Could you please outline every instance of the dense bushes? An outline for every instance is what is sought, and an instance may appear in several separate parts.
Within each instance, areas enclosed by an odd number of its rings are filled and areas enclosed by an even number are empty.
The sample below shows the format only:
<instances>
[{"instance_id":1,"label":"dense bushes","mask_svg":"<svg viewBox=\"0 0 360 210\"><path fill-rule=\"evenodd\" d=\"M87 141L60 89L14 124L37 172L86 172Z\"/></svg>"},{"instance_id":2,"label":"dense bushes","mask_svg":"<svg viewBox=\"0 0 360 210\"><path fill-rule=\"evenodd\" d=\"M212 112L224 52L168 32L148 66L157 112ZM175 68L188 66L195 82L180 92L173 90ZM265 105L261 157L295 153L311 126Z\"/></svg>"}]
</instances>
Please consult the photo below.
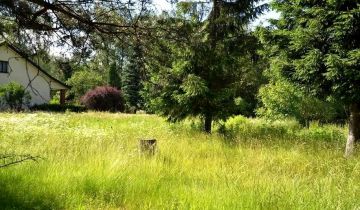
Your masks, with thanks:
<instances>
[{"instance_id":1,"label":"dense bushes","mask_svg":"<svg viewBox=\"0 0 360 210\"><path fill-rule=\"evenodd\" d=\"M261 106L257 110L257 116L263 117L274 120L290 118L294 118L299 121L303 125L308 125L309 122L314 120L324 122L336 122L346 117L344 111L341 106L340 106L334 102L327 101L323 101L317 98L304 93L294 85L285 81L278 81L275 83L266 85L259 89L259 98L261 102Z\"/></svg>"},{"instance_id":2,"label":"dense bushes","mask_svg":"<svg viewBox=\"0 0 360 210\"><path fill-rule=\"evenodd\" d=\"M268 141L272 139L283 140L287 141L300 140L325 140L329 142L338 142L342 141L345 137L344 131L340 126L332 125L322 125L315 121L311 122L308 128L303 128L297 121L288 119L269 121L265 119L259 118L252 119L241 116L236 116L227 120L223 125L219 131L232 139L245 140L254 140L259 139Z\"/></svg>"},{"instance_id":3,"label":"dense bushes","mask_svg":"<svg viewBox=\"0 0 360 210\"><path fill-rule=\"evenodd\" d=\"M15 111L20 111L24 106L28 106L31 98L30 94L25 89L22 85L19 84L14 82L11 82L5 85L1 86L0 87L0 107L8 108Z\"/></svg>"},{"instance_id":4,"label":"dense bushes","mask_svg":"<svg viewBox=\"0 0 360 210\"><path fill-rule=\"evenodd\" d=\"M96 88L87 92L81 99L81 103L85 105L88 109L99 111L114 111L112 112L119 111L123 112L125 108L124 103L125 105L124 100L121 91L113 87L107 86L99 86L101 87L96 87Z\"/></svg>"},{"instance_id":5,"label":"dense bushes","mask_svg":"<svg viewBox=\"0 0 360 210\"><path fill-rule=\"evenodd\" d=\"M83 112L87 110L86 107L77 105L69 105L51 104L42 104L40 105L35 105L30 108L31 111L40 111L57 112L63 112L67 111L74 112Z\"/></svg>"}]
</instances>

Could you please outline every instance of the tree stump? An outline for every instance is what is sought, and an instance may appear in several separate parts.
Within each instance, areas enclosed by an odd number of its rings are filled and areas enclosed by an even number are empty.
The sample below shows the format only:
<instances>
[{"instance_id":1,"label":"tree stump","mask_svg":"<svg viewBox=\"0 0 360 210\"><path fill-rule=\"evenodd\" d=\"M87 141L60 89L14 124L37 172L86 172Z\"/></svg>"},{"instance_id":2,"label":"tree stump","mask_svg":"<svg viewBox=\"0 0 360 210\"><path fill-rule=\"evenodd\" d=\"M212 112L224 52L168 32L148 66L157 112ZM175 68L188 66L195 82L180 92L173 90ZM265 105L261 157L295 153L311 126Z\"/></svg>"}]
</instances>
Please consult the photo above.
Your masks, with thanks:
<instances>
[{"instance_id":1,"label":"tree stump","mask_svg":"<svg viewBox=\"0 0 360 210\"><path fill-rule=\"evenodd\" d=\"M156 139L142 139L139 141L139 145L140 151L142 154L153 155L155 154L157 141Z\"/></svg>"}]
</instances>

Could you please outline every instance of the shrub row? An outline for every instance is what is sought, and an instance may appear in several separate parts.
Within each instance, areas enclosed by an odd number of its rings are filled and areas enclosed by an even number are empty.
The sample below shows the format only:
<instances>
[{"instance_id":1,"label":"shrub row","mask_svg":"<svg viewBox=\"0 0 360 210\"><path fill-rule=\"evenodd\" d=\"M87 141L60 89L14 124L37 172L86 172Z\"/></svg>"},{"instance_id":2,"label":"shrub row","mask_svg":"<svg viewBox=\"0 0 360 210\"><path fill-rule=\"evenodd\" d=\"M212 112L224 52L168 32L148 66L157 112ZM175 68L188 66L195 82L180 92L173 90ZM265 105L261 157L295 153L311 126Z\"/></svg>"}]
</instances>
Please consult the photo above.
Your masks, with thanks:
<instances>
[{"instance_id":1,"label":"shrub row","mask_svg":"<svg viewBox=\"0 0 360 210\"><path fill-rule=\"evenodd\" d=\"M57 112L63 112L67 111L74 112L84 112L88 109L84 106L74 105L69 105L51 104L42 104L40 105L35 105L30 108L31 111L40 111Z\"/></svg>"},{"instance_id":2,"label":"shrub row","mask_svg":"<svg viewBox=\"0 0 360 210\"><path fill-rule=\"evenodd\" d=\"M88 109L98 111L110 111L114 112L118 111L123 112L125 109L125 102L121 91L114 87L106 86L99 86L94 89L90 90L82 97L80 101L84 106L72 105L48 104L35 105L29 108L33 111L44 111L63 112L67 111L78 112L82 112ZM31 99L29 92L25 90L23 86L14 82L9 83L0 87L0 109L10 109L16 111L21 111L24 107L28 107Z\"/></svg>"}]
</instances>

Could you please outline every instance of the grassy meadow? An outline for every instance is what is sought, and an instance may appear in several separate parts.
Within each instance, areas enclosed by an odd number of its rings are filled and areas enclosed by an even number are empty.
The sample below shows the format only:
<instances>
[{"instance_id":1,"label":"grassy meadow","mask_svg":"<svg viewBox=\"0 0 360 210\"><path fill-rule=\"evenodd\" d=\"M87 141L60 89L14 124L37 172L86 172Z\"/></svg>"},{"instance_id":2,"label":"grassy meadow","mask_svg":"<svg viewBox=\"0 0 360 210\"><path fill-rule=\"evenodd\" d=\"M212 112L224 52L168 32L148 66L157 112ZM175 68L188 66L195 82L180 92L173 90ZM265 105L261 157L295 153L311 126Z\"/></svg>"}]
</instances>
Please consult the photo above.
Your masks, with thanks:
<instances>
[{"instance_id":1,"label":"grassy meadow","mask_svg":"<svg viewBox=\"0 0 360 210\"><path fill-rule=\"evenodd\" d=\"M321 126L314 122L309 129L302 129L297 123L290 121L268 123L259 119L247 119L240 117L230 119L225 127L230 133L225 137L215 132L211 136L200 132L197 125L189 121L179 124L169 124L162 118L151 115L133 115L102 113L90 113L76 114L72 113L59 114L41 113L0 113L0 154L29 154L42 157L36 162L30 161L0 169L0 209L360 209L360 168L359 155L347 160L343 156L346 133L346 127L331 125ZM156 138L158 142L158 149L154 157L149 157L138 153L138 139Z\"/></svg>"}]
</instances>

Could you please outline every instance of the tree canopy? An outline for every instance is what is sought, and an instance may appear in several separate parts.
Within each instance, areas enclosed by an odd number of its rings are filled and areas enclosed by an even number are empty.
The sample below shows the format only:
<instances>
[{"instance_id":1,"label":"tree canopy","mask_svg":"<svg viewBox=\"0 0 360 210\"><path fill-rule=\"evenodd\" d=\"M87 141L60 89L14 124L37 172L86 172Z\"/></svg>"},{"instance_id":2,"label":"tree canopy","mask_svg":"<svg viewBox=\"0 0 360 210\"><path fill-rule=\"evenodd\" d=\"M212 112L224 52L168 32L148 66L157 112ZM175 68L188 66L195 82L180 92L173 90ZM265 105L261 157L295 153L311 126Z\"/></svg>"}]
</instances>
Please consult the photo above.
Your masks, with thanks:
<instances>
[{"instance_id":1,"label":"tree canopy","mask_svg":"<svg viewBox=\"0 0 360 210\"><path fill-rule=\"evenodd\" d=\"M174 21L178 26L181 42L171 40L159 43L156 57L166 57L167 60L159 59L150 65L151 79L147 84L150 106L159 113L167 117L171 121L178 121L190 116L198 116L204 120L204 130L210 133L212 121L226 118L236 112L238 107L235 98L248 96L245 90L260 83L258 78L249 75L262 75L256 67L256 58L257 40L248 29L248 23L262 11L263 6L256 6L257 1L223 1L213 0L209 14L204 18L202 9L198 3L185 2L179 5L178 16L174 17ZM241 78L247 78L246 82Z\"/></svg>"},{"instance_id":2,"label":"tree canopy","mask_svg":"<svg viewBox=\"0 0 360 210\"><path fill-rule=\"evenodd\" d=\"M267 46L271 61L271 71L275 74L279 73L305 90L308 94L312 94L328 100L334 98L343 104L348 106L351 114L350 121L350 130L348 150L352 150L351 142L358 141L360 137L359 125L360 121L360 70L360 16L359 3L355 1L344 0L340 1L309 1L305 0L295 1L285 1L275 0L272 5L281 15L279 20L272 20L273 25L272 28L263 31L262 37L263 43Z\"/></svg>"},{"instance_id":3,"label":"tree canopy","mask_svg":"<svg viewBox=\"0 0 360 210\"><path fill-rule=\"evenodd\" d=\"M126 44L130 43L125 41L131 39L135 34L139 35L150 35L155 28L149 25L146 25L146 21L140 21L152 11L151 0L118 0L100 1L96 0L86 1L78 0L74 1L62 0L56 1L50 0L5 0L0 2L0 36L15 43L23 43L27 45L31 43L64 46L68 49L88 54L90 49L98 48L106 39L115 38L122 40Z\"/></svg>"}]
</instances>

